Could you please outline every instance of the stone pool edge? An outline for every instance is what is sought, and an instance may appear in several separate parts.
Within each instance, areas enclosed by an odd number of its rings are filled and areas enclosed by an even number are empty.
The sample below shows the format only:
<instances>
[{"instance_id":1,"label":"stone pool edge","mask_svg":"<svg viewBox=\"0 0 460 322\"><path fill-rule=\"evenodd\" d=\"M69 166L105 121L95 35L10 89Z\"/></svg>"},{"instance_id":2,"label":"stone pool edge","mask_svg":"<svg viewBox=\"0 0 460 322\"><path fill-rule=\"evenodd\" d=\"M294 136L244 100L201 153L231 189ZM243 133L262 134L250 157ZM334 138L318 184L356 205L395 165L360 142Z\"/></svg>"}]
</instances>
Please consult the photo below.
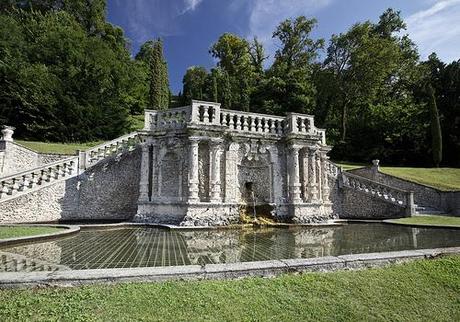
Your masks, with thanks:
<instances>
[{"instance_id":1,"label":"stone pool edge","mask_svg":"<svg viewBox=\"0 0 460 322\"><path fill-rule=\"evenodd\" d=\"M427 259L450 254L460 254L460 247L397 251L377 253L354 254L303 259L290 259L220 264L193 265L162 267L128 268L76 270L22 273L14 272L0 274L0 289L54 286L63 287L105 283L107 284L126 282L158 282L170 280L203 280L232 279L257 276L262 277L271 277L286 273L314 272L319 271L324 272L340 270L350 270L384 266L391 264L406 262L419 259Z\"/></svg>"},{"instance_id":2,"label":"stone pool edge","mask_svg":"<svg viewBox=\"0 0 460 322\"><path fill-rule=\"evenodd\" d=\"M42 227L63 228L63 230L52 233L35 235L30 236L16 237L4 239L0 239L0 247L9 246L19 245L27 243L39 242L51 240L58 238L69 236L76 234L80 231L80 227L73 225L51 224L0 224L0 227L18 227L22 226L27 227Z\"/></svg>"}]
</instances>

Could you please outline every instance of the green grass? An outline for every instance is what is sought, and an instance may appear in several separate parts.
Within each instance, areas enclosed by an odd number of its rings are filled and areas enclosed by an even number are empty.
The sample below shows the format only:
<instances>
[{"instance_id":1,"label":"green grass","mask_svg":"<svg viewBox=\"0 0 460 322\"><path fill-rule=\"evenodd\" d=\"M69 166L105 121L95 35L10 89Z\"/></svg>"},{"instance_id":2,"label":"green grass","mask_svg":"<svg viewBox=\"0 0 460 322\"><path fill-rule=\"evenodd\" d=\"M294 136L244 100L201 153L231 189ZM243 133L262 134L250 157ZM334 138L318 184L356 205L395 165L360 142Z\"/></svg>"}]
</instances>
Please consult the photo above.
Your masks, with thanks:
<instances>
[{"instance_id":1,"label":"green grass","mask_svg":"<svg viewBox=\"0 0 460 322\"><path fill-rule=\"evenodd\" d=\"M426 215L422 216L418 216L389 220L393 223L410 224L416 224L436 226L449 226L460 227L460 217L439 216L437 215Z\"/></svg>"},{"instance_id":2,"label":"green grass","mask_svg":"<svg viewBox=\"0 0 460 322\"><path fill-rule=\"evenodd\" d=\"M343 168L342 169L346 171L349 170L355 169L367 166L370 164L357 163L342 161L336 161L338 162L332 161L335 163L339 166Z\"/></svg>"},{"instance_id":3,"label":"green grass","mask_svg":"<svg viewBox=\"0 0 460 322\"><path fill-rule=\"evenodd\" d=\"M385 268L327 273L311 273L299 275L285 275L272 279L250 278L239 280L148 283L88 286L72 288L55 288L0 291L0 320L5 321L55 321L95 320L100 321L286 321L458 321L460 317L460 257L446 257L435 260L423 260Z\"/></svg>"},{"instance_id":4,"label":"green grass","mask_svg":"<svg viewBox=\"0 0 460 322\"><path fill-rule=\"evenodd\" d=\"M382 167L379 169L384 173L429 186L442 190L460 190L460 168L420 168L398 167Z\"/></svg>"},{"instance_id":5,"label":"green grass","mask_svg":"<svg viewBox=\"0 0 460 322\"><path fill-rule=\"evenodd\" d=\"M0 227L0 239L3 239L19 237L32 236L44 234L54 233L59 231L63 229L61 228L49 227L22 227L16 226L8 227L10 226L6 227Z\"/></svg>"},{"instance_id":6,"label":"green grass","mask_svg":"<svg viewBox=\"0 0 460 322\"><path fill-rule=\"evenodd\" d=\"M60 154L75 155L76 150L85 150L95 146L103 142L102 141L85 143L52 143L42 142L28 141L16 140L16 142L28 148L40 153L51 153Z\"/></svg>"}]
</instances>

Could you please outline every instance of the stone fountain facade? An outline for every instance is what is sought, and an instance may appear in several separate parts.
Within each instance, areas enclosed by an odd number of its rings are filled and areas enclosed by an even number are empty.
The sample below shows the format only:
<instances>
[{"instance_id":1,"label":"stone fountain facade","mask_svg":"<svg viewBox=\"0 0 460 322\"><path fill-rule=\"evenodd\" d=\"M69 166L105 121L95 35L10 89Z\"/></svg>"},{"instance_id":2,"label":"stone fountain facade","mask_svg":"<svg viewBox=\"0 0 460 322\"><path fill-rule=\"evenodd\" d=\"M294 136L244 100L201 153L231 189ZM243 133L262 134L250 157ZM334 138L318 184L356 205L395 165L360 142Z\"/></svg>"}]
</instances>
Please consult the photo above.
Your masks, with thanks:
<instances>
[{"instance_id":1,"label":"stone fountain facade","mask_svg":"<svg viewBox=\"0 0 460 322\"><path fill-rule=\"evenodd\" d=\"M334 217L332 203L337 168L330 163L326 155L330 148L326 145L325 130L316 128L313 116L291 113L284 117L221 109L218 103L193 101L192 105L163 111L147 110L145 116L145 127L141 132L142 154L138 209L134 220L141 222L179 224L185 226L207 226L226 225L239 222L241 210L250 206L262 206L271 210L271 215L279 222L308 223L322 221Z\"/></svg>"}]
</instances>

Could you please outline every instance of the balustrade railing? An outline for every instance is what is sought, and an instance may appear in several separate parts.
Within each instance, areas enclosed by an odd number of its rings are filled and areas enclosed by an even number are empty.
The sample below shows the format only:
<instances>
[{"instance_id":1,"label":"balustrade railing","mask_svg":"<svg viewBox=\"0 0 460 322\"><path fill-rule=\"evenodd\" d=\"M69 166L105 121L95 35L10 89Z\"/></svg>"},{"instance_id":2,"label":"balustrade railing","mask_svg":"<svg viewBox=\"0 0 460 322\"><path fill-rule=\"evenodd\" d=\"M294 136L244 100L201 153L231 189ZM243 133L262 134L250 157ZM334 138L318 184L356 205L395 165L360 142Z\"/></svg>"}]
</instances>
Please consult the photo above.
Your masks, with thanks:
<instances>
[{"instance_id":1,"label":"balustrade railing","mask_svg":"<svg viewBox=\"0 0 460 322\"><path fill-rule=\"evenodd\" d=\"M145 115L145 126L144 130L155 130L184 128L188 125L193 125L224 126L230 131L268 134L277 135L295 134L300 135L316 136L322 144L326 144L325 130L316 128L314 124L314 117L310 115L306 115L294 113L289 113L287 117L282 117L271 115L224 109L220 109L220 104L216 103L197 101L193 100L191 106L180 107L162 111L150 110L146 110Z\"/></svg>"},{"instance_id":2,"label":"balustrade railing","mask_svg":"<svg viewBox=\"0 0 460 322\"><path fill-rule=\"evenodd\" d=\"M360 176L354 175L348 172L343 172L342 174L343 186L362 192L366 194L371 195L380 199L400 206L407 207L413 207L413 193L411 192L399 189L383 184L377 182Z\"/></svg>"},{"instance_id":3,"label":"balustrade railing","mask_svg":"<svg viewBox=\"0 0 460 322\"><path fill-rule=\"evenodd\" d=\"M328 160L325 163L326 173L330 176L334 178L337 178L342 172L342 171L341 167L338 166L332 162Z\"/></svg>"},{"instance_id":4,"label":"balustrade railing","mask_svg":"<svg viewBox=\"0 0 460 322\"><path fill-rule=\"evenodd\" d=\"M85 151L79 151L80 163L80 169L85 169L94 165L100 161L110 156L116 155L128 151L132 151L136 147L139 142L139 132L133 132L102 144Z\"/></svg>"},{"instance_id":5,"label":"balustrade railing","mask_svg":"<svg viewBox=\"0 0 460 322\"><path fill-rule=\"evenodd\" d=\"M5 177L0 178L0 201L10 199L22 194L27 193L38 188L46 186L56 181L70 178L78 174L78 164L79 160L78 156L72 157L54 162L41 167L36 168Z\"/></svg>"}]
</instances>

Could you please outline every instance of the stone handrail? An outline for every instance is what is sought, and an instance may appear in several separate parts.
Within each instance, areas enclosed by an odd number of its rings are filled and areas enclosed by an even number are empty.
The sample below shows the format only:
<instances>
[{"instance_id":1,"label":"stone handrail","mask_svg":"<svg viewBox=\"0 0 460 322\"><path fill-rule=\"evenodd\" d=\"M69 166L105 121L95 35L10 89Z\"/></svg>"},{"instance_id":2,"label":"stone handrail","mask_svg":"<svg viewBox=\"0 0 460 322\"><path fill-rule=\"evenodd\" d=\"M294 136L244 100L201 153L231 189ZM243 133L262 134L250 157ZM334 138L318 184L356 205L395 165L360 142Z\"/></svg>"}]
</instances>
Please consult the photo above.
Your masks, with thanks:
<instances>
[{"instance_id":1,"label":"stone handrail","mask_svg":"<svg viewBox=\"0 0 460 322\"><path fill-rule=\"evenodd\" d=\"M46 165L22 172L11 175L6 177L0 178L0 201L3 201L11 199L23 194L28 193L49 185L57 181L64 180L74 176L78 175L78 170L79 156L74 156L72 157L57 161Z\"/></svg>"},{"instance_id":2,"label":"stone handrail","mask_svg":"<svg viewBox=\"0 0 460 322\"><path fill-rule=\"evenodd\" d=\"M332 162L328 160L325 163L326 173L330 176L334 178L338 178L338 177L342 172L342 168L338 166Z\"/></svg>"},{"instance_id":3,"label":"stone handrail","mask_svg":"<svg viewBox=\"0 0 460 322\"><path fill-rule=\"evenodd\" d=\"M313 136L323 144L326 144L325 130L314 127L314 116L295 113L290 113L285 117L265 114L231 110L221 108L219 103L207 102L192 100L192 105L159 111L155 110L145 110L145 131L176 129L184 128L188 125L223 126L232 131L250 133L262 133L276 135L287 135L289 134Z\"/></svg>"},{"instance_id":4,"label":"stone handrail","mask_svg":"<svg viewBox=\"0 0 460 322\"><path fill-rule=\"evenodd\" d=\"M220 109L220 125L226 126L231 130L238 131L262 133L268 133L280 135L285 134L285 118L276 116L257 113L253 113L224 109Z\"/></svg>"},{"instance_id":5,"label":"stone handrail","mask_svg":"<svg viewBox=\"0 0 460 322\"><path fill-rule=\"evenodd\" d=\"M343 186L355 190L360 191L366 194L371 195L382 200L402 207L409 208L409 212L414 207L413 196L413 192L411 192L399 189L383 184L377 182L369 179L346 172L342 172L342 180Z\"/></svg>"},{"instance_id":6,"label":"stone handrail","mask_svg":"<svg viewBox=\"0 0 460 322\"><path fill-rule=\"evenodd\" d=\"M100 161L108 157L122 153L128 151L132 151L137 145L139 141L139 132L133 132L117 138L94 147L88 150L84 151L79 151L80 165L80 169L86 169L94 165Z\"/></svg>"}]
</instances>

